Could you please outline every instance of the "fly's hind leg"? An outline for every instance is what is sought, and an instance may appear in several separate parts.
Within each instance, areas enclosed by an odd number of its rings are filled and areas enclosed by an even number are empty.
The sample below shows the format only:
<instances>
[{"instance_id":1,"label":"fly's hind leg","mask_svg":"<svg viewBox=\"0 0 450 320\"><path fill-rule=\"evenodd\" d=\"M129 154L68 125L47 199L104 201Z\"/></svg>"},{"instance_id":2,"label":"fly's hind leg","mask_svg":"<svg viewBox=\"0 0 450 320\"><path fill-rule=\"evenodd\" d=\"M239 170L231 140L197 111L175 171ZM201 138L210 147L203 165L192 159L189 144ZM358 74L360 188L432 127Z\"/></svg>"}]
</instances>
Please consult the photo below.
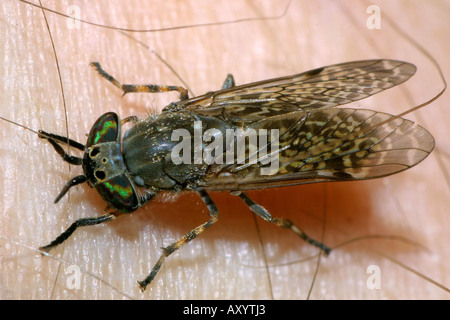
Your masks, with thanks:
<instances>
[{"instance_id":1,"label":"fly's hind leg","mask_svg":"<svg viewBox=\"0 0 450 320\"><path fill-rule=\"evenodd\" d=\"M222 89L227 89L231 88L235 86L235 82L234 78L232 74L228 74L222 86Z\"/></svg>"},{"instance_id":2,"label":"fly's hind leg","mask_svg":"<svg viewBox=\"0 0 450 320\"><path fill-rule=\"evenodd\" d=\"M307 242L317 247L323 251L327 255L330 253L331 249L322 243L315 240L311 238L302 231L299 227L294 224L289 220L284 218L275 218L263 207L255 202L247 196L243 191L239 193L234 195L238 195L250 209L252 211L265 220L283 228L289 229L299 236L301 238Z\"/></svg>"},{"instance_id":3,"label":"fly's hind leg","mask_svg":"<svg viewBox=\"0 0 450 320\"><path fill-rule=\"evenodd\" d=\"M150 84L148 85L138 85L122 84L118 81L112 76L102 69L101 65L97 62L91 62L90 65L104 78L110 82L115 86L123 91L124 95L128 93L137 92L159 93L161 92L178 91L180 94L180 100L185 100L189 98L188 92L185 88L178 86L167 86Z\"/></svg>"},{"instance_id":4,"label":"fly's hind leg","mask_svg":"<svg viewBox=\"0 0 450 320\"><path fill-rule=\"evenodd\" d=\"M203 189L198 189L197 191L206 205L208 209L210 217L208 221L197 227L192 230L185 235L177 241L173 243L166 247L162 248L163 252L162 254L147 277L142 281L138 281L139 284L142 291L145 291L147 285L150 284L160 269L166 257L167 257L187 243L195 238L212 225L217 222L220 217L219 211L207 192Z\"/></svg>"}]
</instances>

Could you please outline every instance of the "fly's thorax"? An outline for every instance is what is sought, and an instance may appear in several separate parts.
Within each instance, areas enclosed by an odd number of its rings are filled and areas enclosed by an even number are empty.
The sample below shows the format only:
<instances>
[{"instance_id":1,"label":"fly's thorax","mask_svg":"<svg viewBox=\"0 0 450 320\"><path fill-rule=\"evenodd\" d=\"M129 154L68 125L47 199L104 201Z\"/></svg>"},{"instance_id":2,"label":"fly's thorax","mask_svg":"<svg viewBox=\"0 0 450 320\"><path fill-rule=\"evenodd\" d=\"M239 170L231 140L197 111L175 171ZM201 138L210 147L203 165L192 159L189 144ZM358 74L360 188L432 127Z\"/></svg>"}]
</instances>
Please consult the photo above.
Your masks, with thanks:
<instances>
[{"instance_id":1,"label":"fly's thorax","mask_svg":"<svg viewBox=\"0 0 450 320\"><path fill-rule=\"evenodd\" d=\"M205 117L201 117L190 112L164 112L159 115L139 122L125 132L122 144L122 152L125 164L135 183L141 187L150 188L171 190L188 185L190 182L195 183L198 179L204 175L208 167L206 163L197 163L193 161L189 163L176 163L172 157L172 151L176 145L180 144L180 131L186 138L185 143L189 144L192 151L196 148L194 138L196 134L195 123L201 123L203 127L201 130L205 130L209 128L217 128L225 130L227 127L222 120ZM200 145L200 149L204 149L204 145Z\"/></svg>"},{"instance_id":2,"label":"fly's thorax","mask_svg":"<svg viewBox=\"0 0 450 320\"><path fill-rule=\"evenodd\" d=\"M135 183L141 187L170 190L174 189L184 182L173 178L166 170L167 166L170 165L170 153L176 142L172 141L172 132L178 128L183 127L189 127L193 119L191 115L187 113L163 113L155 117L151 117L137 123L131 128L125 132L122 144L122 152L126 166L132 176Z\"/></svg>"}]
</instances>

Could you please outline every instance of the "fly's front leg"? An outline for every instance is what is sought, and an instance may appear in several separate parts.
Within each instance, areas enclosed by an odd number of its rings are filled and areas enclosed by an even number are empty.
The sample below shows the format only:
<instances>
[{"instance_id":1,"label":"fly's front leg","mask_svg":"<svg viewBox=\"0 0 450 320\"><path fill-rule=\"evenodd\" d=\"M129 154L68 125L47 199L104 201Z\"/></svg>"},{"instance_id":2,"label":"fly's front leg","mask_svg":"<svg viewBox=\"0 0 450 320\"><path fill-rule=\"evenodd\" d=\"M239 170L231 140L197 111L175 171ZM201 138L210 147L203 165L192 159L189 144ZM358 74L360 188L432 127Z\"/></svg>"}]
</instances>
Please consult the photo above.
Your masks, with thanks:
<instances>
[{"instance_id":1,"label":"fly's front leg","mask_svg":"<svg viewBox=\"0 0 450 320\"><path fill-rule=\"evenodd\" d=\"M321 249L327 255L330 253L331 249L322 243L315 240L306 235L299 227L294 224L289 220L284 218L275 218L263 207L255 202L251 199L244 193L240 192L238 195L250 209L252 211L265 220L283 228L289 229L299 236L301 238L307 242Z\"/></svg>"},{"instance_id":2,"label":"fly's front leg","mask_svg":"<svg viewBox=\"0 0 450 320\"><path fill-rule=\"evenodd\" d=\"M148 84L150 85L137 85L123 84L123 85L105 71L102 68L98 62L91 62L90 65L104 78L110 82L115 86L123 91L124 95L128 93L137 92L159 93L161 92L178 91L180 94L180 100L185 100L189 98L188 92L185 88L178 86L167 86Z\"/></svg>"},{"instance_id":3,"label":"fly's front leg","mask_svg":"<svg viewBox=\"0 0 450 320\"><path fill-rule=\"evenodd\" d=\"M78 142L65 137L49 133L39 130L39 138L47 140L54 148L57 153L61 156L64 161L74 165L82 165L82 158L81 158L67 154L59 144L62 143L76 148L84 152L85 146Z\"/></svg>"},{"instance_id":4,"label":"fly's front leg","mask_svg":"<svg viewBox=\"0 0 450 320\"><path fill-rule=\"evenodd\" d=\"M145 291L147 285L151 283L154 278L164 262L165 258L180 248L187 243L195 238L212 225L217 222L220 217L219 211L207 192L203 189L198 189L197 191L206 205L209 211L210 219L206 222L192 230L177 241L164 248L162 248L163 252L159 259L147 277L142 281L138 281L139 284L142 291Z\"/></svg>"},{"instance_id":5,"label":"fly's front leg","mask_svg":"<svg viewBox=\"0 0 450 320\"><path fill-rule=\"evenodd\" d=\"M65 152L63 148L58 144L60 143L68 145L76 148L82 151L85 151L85 146L78 142L59 135L49 133L39 130L39 138L46 139L54 148L57 153L61 156L64 161L74 165L82 165L83 159L79 157L73 156ZM70 188L76 185L86 182L88 178L84 175L80 175L75 177L68 182L66 184L53 203L57 203L67 192Z\"/></svg>"},{"instance_id":6,"label":"fly's front leg","mask_svg":"<svg viewBox=\"0 0 450 320\"><path fill-rule=\"evenodd\" d=\"M82 144L76 141L63 136L58 135L50 133L48 133L42 130L38 130L39 138L56 141L76 148L82 151L84 151L86 147Z\"/></svg>"},{"instance_id":7,"label":"fly's front leg","mask_svg":"<svg viewBox=\"0 0 450 320\"><path fill-rule=\"evenodd\" d=\"M98 217L84 218L77 220L67 229L59 236L49 244L45 246L38 248L43 251L48 252L53 248L57 246L62 243L69 238L78 227L94 225L103 223L108 222L116 218L116 217L122 213L117 212L107 213Z\"/></svg>"}]
</instances>

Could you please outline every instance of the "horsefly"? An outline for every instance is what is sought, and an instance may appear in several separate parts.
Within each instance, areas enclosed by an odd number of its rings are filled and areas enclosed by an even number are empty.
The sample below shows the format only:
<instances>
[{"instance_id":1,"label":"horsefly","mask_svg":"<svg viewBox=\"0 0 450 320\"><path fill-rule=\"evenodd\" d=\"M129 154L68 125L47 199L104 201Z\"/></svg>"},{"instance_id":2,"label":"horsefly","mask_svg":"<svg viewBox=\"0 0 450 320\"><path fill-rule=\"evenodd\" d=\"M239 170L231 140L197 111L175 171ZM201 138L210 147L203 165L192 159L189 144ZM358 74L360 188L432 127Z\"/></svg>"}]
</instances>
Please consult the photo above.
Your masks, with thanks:
<instances>
[{"instance_id":1,"label":"horsefly","mask_svg":"<svg viewBox=\"0 0 450 320\"><path fill-rule=\"evenodd\" d=\"M39 137L48 140L65 162L82 166L84 173L71 179L56 198L55 203L59 201L71 187L86 182L98 192L108 206L102 216L78 219L55 240L39 249L47 252L68 239L78 227L99 224L113 220L120 215L133 212L147 203L159 192L172 192L193 191L198 193L208 208L209 220L190 231L177 241L162 249L161 256L145 279L138 282L142 292L155 277L167 257L217 222L220 216L218 209L209 195L208 191L227 191L243 200L249 209L265 220L283 228L289 229L307 242L319 248L327 255L331 250L328 246L311 238L292 222L284 218L273 217L266 209L249 198L245 191L250 190L321 182L363 180L383 177L408 169L425 159L434 147L434 140L430 133L420 126L399 116L364 109L336 108L341 105L362 99L405 82L415 73L416 67L409 63L392 60L367 60L343 63L320 68L299 74L236 86L232 75L228 75L221 89L190 99L187 90L178 86L138 85L123 85L108 73L96 62L90 64L102 76L125 93L179 91L180 101L170 103L161 113L141 120L134 116L120 120L117 114L110 112L101 116L93 125L85 145L59 135L39 131ZM64 143L85 152L82 158L67 154L62 147ZM123 125L132 126L122 135Z\"/></svg>"}]
</instances>

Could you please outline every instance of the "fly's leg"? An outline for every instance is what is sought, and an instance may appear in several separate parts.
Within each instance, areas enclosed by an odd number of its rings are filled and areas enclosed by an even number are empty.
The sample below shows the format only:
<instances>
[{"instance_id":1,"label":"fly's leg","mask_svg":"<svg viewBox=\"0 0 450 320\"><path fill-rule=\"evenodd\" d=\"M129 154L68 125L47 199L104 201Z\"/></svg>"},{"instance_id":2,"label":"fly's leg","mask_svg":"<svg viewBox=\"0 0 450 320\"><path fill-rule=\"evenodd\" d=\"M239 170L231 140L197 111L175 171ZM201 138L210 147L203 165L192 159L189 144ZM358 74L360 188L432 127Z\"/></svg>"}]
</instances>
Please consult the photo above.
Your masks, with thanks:
<instances>
[{"instance_id":1,"label":"fly's leg","mask_svg":"<svg viewBox=\"0 0 450 320\"><path fill-rule=\"evenodd\" d=\"M39 136L39 138L46 139L50 141L51 140L55 142L57 141L64 144L74 147L82 151L84 151L86 147L82 144L76 141L63 136L58 135L50 133L48 133L42 130L38 130Z\"/></svg>"},{"instance_id":2,"label":"fly's leg","mask_svg":"<svg viewBox=\"0 0 450 320\"><path fill-rule=\"evenodd\" d=\"M138 281L141 291L145 291L146 287L155 277L164 262L165 258L180 248L187 243L195 238L212 225L220 219L220 214L215 204L206 191L202 189L198 189L197 191L206 205L209 211L210 219L206 222L192 230L177 241L164 248L162 248L163 252L159 259L147 277L142 281Z\"/></svg>"},{"instance_id":3,"label":"fly's leg","mask_svg":"<svg viewBox=\"0 0 450 320\"><path fill-rule=\"evenodd\" d=\"M227 89L231 88L235 86L235 82L234 78L232 74L228 74L222 86L222 89Z\"/></svg>"},{"instance_id":4,"label":"fly's leg","mask_svg":"<svg viewBox=\"0 0 450 320\"><path fill-rule=\"evenodd\" d=\"M81 165L83 160L83 159L78 157L67 154L64 150L58 143L62 143L76 148L82 151L85 151L85 146L78 142L59 135L49 133L39 130L39 138L46 139L54 148L57 153L61 156L64 161L74 165Z\"/></svg>"},{"instance_id":5,"label":"fly's leg","mask_svg":"<svg viewBox=\"0 0 450 320\"><path fill-rule=\"evenodd\" d=\"M103 223L108 222L116 218L121 213L115 212L107 213L98 217L84 218L77 220L67 229L59 236L49 244L45 246L38 248L43 251L48 252L53 248L57 246L62 243L69 238L78 227L86 226L95 225Z\"/></svg>"},{"instance_id":6,"label":"fly's leg","mask_svg":"<svg viewBox=\"0 0 450 320\"><path fill-rule=\"evenodd\" d=\"M47 133L41 130L39 132L39 137L48 141L54 148L57 153L61 156L64 161L74 165L81 165L83 161L82 158L70 155L64 151L64 150L58 143L62 143L76 148L80 150L85 150L85 146L73 140L58 135ZM65 195L70 188L76 185L86 182L88 178L84 175L79 175L68 181L54 201L56 203Z\"/></svg>"},{"instance_id":7,"label":"fly's leg","mask_svg":"<svg viewBox=\"0 0 450 320\"><path fill-rule=\"evenodd\" d=\"M235 82L234 78L232 74L228 74L221 88L223 90L231 88L235 86ZM210 91L205 94L207 95L209 94L212 98L214 94L214 92L213 91Z\"/></svg>"},{"instance_id":8,"label":"fly's leg","mask_svg":"<svg viewBox=\"0 0 450 320\"><path fill-rule=\"evenodd\" d=\"M311 238L302 231L299 227L294 224L289 220L284 218L275 218L263 207L255 202L251 199L244 193L240 192L238 195L250 209L252 211L265 220L274 224L282 228L290 229L292 231L305 241L317 247L323 251L327 255L330 253L331 249L322 243L315 240Z\"/></svg>"},{"instance_id":9,"label":"fly's leg","mask_svg":"<svg viewBox=\"0 0 450 320\"><path fill-rule=\"evenodd\" d=\"M59 202L63 196L67 193L70 188L79 184L83 183L87 181L87 177L84 175L78 175L67 182L61 191L55 199L54 202L55 204Z\"/></svg>"},{"instance_id":10,"label":"fly's leg","mask_svg":"<svg viewBox=\"0 0 450 320\"><path fill-rule=\"evenodd\" d=\"M46 138L50 144L54 147L55 151L61 156L64 161L74 165L81 165L83 161L83 159L79 157L74 156L67 154L64 150L56 141L51 138Z\"/></svg>"},{"instance_id":11,"label":"fly's leg","mask_svg":"<svg viewBox=\"0 0 450 320\"><path fill-rule=\"evenodd\" d=\"M189 98L187 89L179 86L171 86L155 85L151 84L147 85L138 85L122 84L116 80L113 76L109 75L106 71L104 71L98 62L91 62L90 65L104 78L110 82L115 86L123 91L124 95L128 93L137 92L157 93L161 92L178 91L180 94L180 100L185 100Z\"/></svg>"},{"instance_id":12,"label":"fly's leg","mask_svg":"<svg viewBox=\"0 0 450 320\"><path fill-rule=\"evenodd\" d=\"M121 125L123 125L129 122L134 123L132 124L137 124L135 123L139 122L139 118L136 116L130 116L121 120Z\"/></svg>"}]
</instances>

